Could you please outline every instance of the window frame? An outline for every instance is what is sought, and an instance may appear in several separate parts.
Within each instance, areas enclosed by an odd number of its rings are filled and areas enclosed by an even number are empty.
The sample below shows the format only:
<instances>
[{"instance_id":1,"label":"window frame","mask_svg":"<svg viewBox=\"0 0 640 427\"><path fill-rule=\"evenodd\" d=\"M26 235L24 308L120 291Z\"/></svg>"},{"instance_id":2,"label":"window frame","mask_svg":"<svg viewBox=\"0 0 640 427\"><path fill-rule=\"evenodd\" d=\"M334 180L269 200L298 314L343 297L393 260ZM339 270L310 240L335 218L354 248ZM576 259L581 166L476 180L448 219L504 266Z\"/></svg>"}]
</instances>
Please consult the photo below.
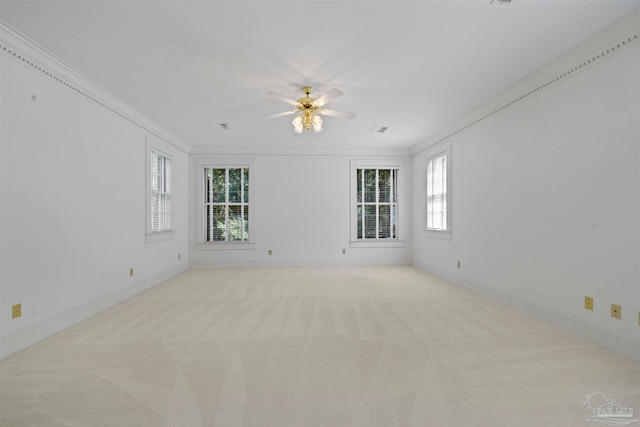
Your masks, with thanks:
<instances>
[{"instance_id":1,"label":"window frame","mask_svg":"<svg viewBox=\"0 0 640 427\"><path fill-rule=\"evenodd\" d=\"M351 180L350 203L351 218L350 229L350 240L349 244L351 248L395 247L404 247L405 243L402 232L401 220L402 220L401 212L403 208L403 203L401 195L404 176L404 162L400 160L356 159L352 159L350 163ZM397 192L396 197L396 238L374 238L364 239L358 238L358 203L357 194L358 190L357 173L358 169L396 169L396 188Z\"/></svg>"},{"instance_id":2,"label":"window frame","mask_svg":"<svg viewBox=\"0 0 640 427\"><path fill-rule=\"evenodd\" d=\"M196 186L197 196L196 200L197 222L196 231L197 235L196 240L196 249L201 250L234 249L255 249L255 220L256 216L255 201L255 162L251 159L214 159L202 158L196 160ZM248 229L248 240L240 241L206 241L205 237L206 225L206 218L205 211L206 207L205 182L205 173L208 168L225 169L234 169L241 168L248 169L249 179L249 184L248 201L246 204L250 209L250 215Z\"/></svg>"},{"instance_id":3,"label":"window frame","mask_svg":"<svg viewBox=\"0 0 640 427\"><path fill-rule=\"evenodd\" d=\"M424 211L425 233L429 237L448 240L452 240L452 166L451 141L446 141L430 150L432 154L428 156L425 166L425 175L424 179L425 191L424 195L425 199ZM428 223L429 187L428 175L431 162L441 156L446 155L446 172L445 176L446 182L446 194L444 199L446 207L446 229L438 229L430 228Z\"/></svg>"},{"instance_id":4,"label":"window frame","mask_svg":"<svg viewBox=\"0 0 640 427\"><path fill-rule=\"evenodd\" d=\"M146 207L145 211L146 215L146 228L145 239L146 243L153 243L173 239L175 234L174 225L172 187L173 189L172 167L173 156L168 152L147 141L146 144L146 189L145 193L146 197ZM154 157L154 153L167 159L166 178L167 183L168 205L167 212L169 228L165 230L161 230L157 231L153 229L153 205L152 201L154 194L153 186L155 177L152 176L153 168L151 163Z\"/></svg>"}]
</instances>

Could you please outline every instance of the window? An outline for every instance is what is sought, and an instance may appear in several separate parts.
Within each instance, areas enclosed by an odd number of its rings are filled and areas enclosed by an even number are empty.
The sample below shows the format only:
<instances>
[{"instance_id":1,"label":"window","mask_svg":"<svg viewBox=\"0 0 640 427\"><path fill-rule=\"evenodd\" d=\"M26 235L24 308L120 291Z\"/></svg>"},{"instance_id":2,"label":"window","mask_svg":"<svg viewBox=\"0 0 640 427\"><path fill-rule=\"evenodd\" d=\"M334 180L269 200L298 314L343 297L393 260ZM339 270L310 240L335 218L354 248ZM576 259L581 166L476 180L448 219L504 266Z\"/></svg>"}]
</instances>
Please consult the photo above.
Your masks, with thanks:
<instances>
[{"instance_id":1,"label":"window","mask_svg":"<svg viewBox=\"0 0 640 427\"><path fill-rule=\"evenodd\" d=\"M254 160L245 158L214 158L202 157L196 159L196 186L197 196L196 249L201 250L255 250L255 217L256 207L254 194L256 181L254 175Z\"/></svg>"},{"instance_id":2,"label":"window","mask_svg":"<svg viewBox=\"0 0 640 427\"><path fill-rule=\"evenodd\" d=\"M206 167L204 171L204 217L205 221L204 232L204 242L240 242L249 240L250 208L249 201L249 190L250 186L249 167L229 167L225 168L217 167Z\"/></svg>"},{"instance_id":3,"label":"window","mask_svg":"<svg viewBox=\"0 0 640 427\"><path fill-rule=\"evenodd\" d=\"M255 181L254 168L254 161L250 159L203 158L196 159L196 188L198 197L196 249L201 250L216 250L255 249L254 216L253 194Z\"/></svg>"},{"instance_id":4,"label":"window","mask_svg":"<svg viewBox=\"0 0 640 427\"><path fill-rule=\"evenodd\" d=\"M351 161L351 218L350 247L356 248L389 247L403 247L406 243L400 239L402 234L400 208L399 203L402 185L401 176L405 160L399 159L395 160L355 159Z\"/></svg>"},{"instance_id":5,"label":"window","mask_svg":"<svg viewBox=\"0 0 640 427\"><path fill-rule=\"evenodd\" d=\"M380 169L358 168L356 172L357 188L357 239L397 239L397 169Z\"/></svg>"},{"instance_id":6,"label":"window","mask_svg":"<svg viewBox=\"0 0 640 427\"><path fill-rule=\"evenodd\" d=\"M166 232L171 231L171 195L170 178L171 158L165 154L152 150L150 154L150 207L148 215L150 215L149 232L154 233Z\"/></svg>"},{"instance_id":7,"label":"window","mask_svg":"<svg viewBox=\"0 0 640 427\"><path fill-rule=\"evenodd\" d=\"M447 157L446 153L441 153L428 160L427 171L427 229L434 231L444 231L448 230L447 200Z\"/></svg>"}]
</instances>

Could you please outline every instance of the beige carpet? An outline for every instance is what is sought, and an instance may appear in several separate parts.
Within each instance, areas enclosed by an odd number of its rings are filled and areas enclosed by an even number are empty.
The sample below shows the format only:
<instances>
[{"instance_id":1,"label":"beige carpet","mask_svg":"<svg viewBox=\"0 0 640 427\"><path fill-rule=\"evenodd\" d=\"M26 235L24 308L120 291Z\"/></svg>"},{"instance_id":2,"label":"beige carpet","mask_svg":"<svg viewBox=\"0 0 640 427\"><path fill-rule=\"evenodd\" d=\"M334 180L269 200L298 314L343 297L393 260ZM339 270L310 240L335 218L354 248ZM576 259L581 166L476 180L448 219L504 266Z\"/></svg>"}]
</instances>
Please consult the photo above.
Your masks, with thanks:
<instances>
[{"instance_id":1,"label":"beige carpet","mask_svg":"<svg viewBox=\"0 0 640 427\"><path fill-rule=\"evenodd\" d=\"M605 426L593 419L594 411L583 404L588 395L601 393L622 407L632 408L640 415L640 366L416 269L403 267L351 267L191 270L51 338L0 362L0 425L7 426L486 426ZM592 407L604 398L596 394Z\"/></svg>"}]
</instances>

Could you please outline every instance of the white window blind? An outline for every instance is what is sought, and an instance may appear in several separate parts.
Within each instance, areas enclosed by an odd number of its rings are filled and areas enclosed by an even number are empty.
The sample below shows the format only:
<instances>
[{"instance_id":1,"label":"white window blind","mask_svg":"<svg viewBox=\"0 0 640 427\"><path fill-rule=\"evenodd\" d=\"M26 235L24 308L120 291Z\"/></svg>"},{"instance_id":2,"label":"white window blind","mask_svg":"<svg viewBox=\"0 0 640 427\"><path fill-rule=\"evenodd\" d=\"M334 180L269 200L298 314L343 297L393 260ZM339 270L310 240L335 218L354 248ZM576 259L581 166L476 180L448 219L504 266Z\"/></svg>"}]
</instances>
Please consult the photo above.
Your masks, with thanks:
<instances>
[{"instance_id":1,"label":"white window blind","mask_svg":"<svg viewBox=\"0 0 640 427\"><path fill-rule=\"evenodd\" d=\"M397 197L397 169L358 168L356 172L357 190L356 198L357 202L357 239L397 239L397 212L398 208Z\"/></svg>"},{"instance_id":2,"label":"white window blind","mask_svg":"<svg viewBox=\"0 0 640 427\"><path fill-rule=\"evenodd\" d=\"M446 153L442 153L429 159L427 168L427 229L437 231L446 231L448 226L447 221L447 157Z\"/></svg>"},{"instance_id":3,"label":"white window blind","mask_svg":"<svg viewBox=\"0 0 640 427\"><path fill-rule=\"evenodd\" d=\"M171 158L152 150L151 157L151 232L162 232L171 230L171 204L170 181L170 170Z\"/></svg>"},{"instance_id":4,"label":"white window blind","mask_svg":"<svg viewBox=\"0 0 640 427\"><path fill-rule=\"evenodd\" d=\"M249 215L250 211L249 198L249 168L205 168L204 179L204 220L205 224L204 231L204 242L213 242L249 241Z\"/></svg>"}]
</instances>

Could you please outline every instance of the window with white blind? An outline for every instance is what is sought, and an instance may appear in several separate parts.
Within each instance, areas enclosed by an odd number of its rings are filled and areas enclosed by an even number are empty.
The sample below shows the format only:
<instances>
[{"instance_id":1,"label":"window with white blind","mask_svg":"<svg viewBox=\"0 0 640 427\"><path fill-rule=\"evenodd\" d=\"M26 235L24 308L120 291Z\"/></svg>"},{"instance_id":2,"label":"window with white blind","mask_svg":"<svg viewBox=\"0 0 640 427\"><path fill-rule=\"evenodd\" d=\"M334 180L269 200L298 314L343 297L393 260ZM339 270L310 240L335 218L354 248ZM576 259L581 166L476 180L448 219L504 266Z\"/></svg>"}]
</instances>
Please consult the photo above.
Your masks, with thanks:
<instances>
[{"instance_id":1,"label":"window with white blind","mask_svg":"<svg viewBox=\"0 0 640 427\"><path fill-rule=\"evenodd\" d=\"M205 167L204 172L204 242L249 242L250 218L250 176L248 167Z\"/></svg>"},{"instance_id":2,"label":"window with white blind","mask_svg":"<svg viewBox=\"0 0 640 427\"><path fill-rule=\"evenodd\" d=\"M400 240L399 213L400 176L403 162L402 160L355 160L351 160L351 247L404 247L404 242Z\"/></svg>"},{"instance_id":3,"label":"window with white blind","mask_svg":"<svg viewBox=\"0 0 640 427\"><path fill-rule=\"evenodd\" d=\"M450 185L449 181L450 173L450 159L449 150L430 157L427 161L426 194L426 228L428 232L433 232L431 236L450 238Z\"/></svg>"},{"instance_id":4,"label":"window with white blind","mask_svg":"<svg viewBox=\"0 0 640 427\"><path fill-rule=\"evenodd\" d=\"M171 203L170 178L171 158L164 154L156 151L151 151L150 158L151 183L150 226L150 233L166 232L171 230Z\"/></svg>"}]
</instances>

